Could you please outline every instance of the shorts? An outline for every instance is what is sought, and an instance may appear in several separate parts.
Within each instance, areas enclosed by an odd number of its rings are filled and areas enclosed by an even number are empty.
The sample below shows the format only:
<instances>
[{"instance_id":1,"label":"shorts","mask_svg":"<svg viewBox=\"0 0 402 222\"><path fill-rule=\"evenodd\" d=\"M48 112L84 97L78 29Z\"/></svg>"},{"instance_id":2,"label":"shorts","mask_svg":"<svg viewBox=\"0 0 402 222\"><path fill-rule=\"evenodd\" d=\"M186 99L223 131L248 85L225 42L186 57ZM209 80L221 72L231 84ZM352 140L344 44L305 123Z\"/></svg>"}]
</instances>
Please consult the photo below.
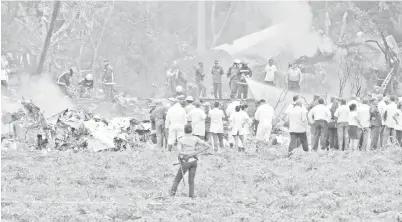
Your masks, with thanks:
<instances>
[{"instance_id":1,"label":"shorts","mask_svg":"<svg viewBox=\"0 0 402 222\"><path fill-rule=\"evenodd\" d=\"M357 140L358 138L358 129L359 129L358 127L353 125L349 125L348 132L350 140L351 139Z\"/></svg>"},{"instance_id":2,"label":"shorts","mask_svg":"<svg viewBox=\"0 0 402 222\"><path fill-rule=\"evenodd\" d=\"M180 137L184 136L184 127L180 128L169 128L168 135L168 145L174 145Z\"/></svg>"}]
</instances>

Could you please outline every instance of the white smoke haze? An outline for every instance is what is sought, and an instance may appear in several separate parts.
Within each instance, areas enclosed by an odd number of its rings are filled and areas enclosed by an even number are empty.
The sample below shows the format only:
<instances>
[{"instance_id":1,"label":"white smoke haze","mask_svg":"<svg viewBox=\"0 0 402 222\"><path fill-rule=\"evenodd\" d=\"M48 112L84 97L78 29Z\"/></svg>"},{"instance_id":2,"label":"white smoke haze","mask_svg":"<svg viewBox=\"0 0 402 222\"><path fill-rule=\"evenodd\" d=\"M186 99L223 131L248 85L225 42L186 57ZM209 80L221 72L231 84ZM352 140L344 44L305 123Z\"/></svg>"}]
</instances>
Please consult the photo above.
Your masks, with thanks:
<instances>
[{"instance_id":1,"label":"white smoke haze","mask_svg":"<svg viewBox=\"0 0 402 222\"><path fill-rule=\"evenodd\" d=\"M27 77L23 78L21 83L19 87L18 94L23 97L27 100L32 100L34 104L38 106L44 113L45 117L50 117L68 108L73 108L74 106L71 100L62 93L58 87L54 82L48 75L44 73L39 77Z\"/></svg>"}]
</instances>

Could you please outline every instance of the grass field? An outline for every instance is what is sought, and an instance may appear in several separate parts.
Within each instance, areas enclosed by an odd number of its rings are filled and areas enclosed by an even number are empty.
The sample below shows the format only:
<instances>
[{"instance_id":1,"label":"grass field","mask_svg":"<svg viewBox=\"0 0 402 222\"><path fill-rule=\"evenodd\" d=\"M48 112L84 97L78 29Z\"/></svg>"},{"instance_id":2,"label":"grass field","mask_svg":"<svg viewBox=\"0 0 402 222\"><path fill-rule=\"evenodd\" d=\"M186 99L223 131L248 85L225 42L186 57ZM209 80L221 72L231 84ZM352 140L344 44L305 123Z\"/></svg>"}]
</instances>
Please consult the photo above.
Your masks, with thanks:
<instances>
[{"instance_id":1,"label":"grass field","mask_svg":"<svg viewBox=\"0 0 402 222\"><path fill-rule=\"evenodd\" d=\"M180 184L177 197L173 198L167 195L178 167L171 165L176 162L174 156L149 148L142 151L108 152L104 153L36 152L13 150L2 151L2 221L194 221L402 221L402 150L398 148L375 152L333 152L304 153L298 150L289 158L285 148L270 148L259 154L240 154L230 151L219 154L201 157L196 177L196 199L187 199L188 188Z\"/></svg>"}]
</instances>

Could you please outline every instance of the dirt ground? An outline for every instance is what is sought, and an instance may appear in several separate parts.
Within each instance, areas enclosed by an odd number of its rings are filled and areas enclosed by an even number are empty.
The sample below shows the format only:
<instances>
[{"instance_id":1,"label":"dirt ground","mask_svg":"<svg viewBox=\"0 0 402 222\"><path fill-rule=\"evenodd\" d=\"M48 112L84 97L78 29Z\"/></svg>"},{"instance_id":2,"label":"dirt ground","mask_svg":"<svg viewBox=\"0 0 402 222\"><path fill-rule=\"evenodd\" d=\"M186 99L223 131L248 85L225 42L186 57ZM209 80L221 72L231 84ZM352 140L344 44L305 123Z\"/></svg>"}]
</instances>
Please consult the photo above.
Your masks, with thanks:
<instances>
[{"instance_id":1,"label":"dirt ground","mask_svg":"<svg viewBox=\"0 0 402 222\"><path fill-rule=\"evenodd\" d=\"M290 158L287 154L286 148L268 148L259 154L238 154L230 150L219 154L202 156L198 166L196 178L196 199L187 199L188 188L180 184L177 197L173 198L168 196L168 190L179 167L171 165L176 161L174 154L167 154L151 148L139 151L91 153L56 152L9 150L2 150L1 182L2 186L2 221L131 221L135 220L142 221L379 221L402 221L402 152L400 148L391 148L387 151L367 152L339 152L335 151L312 153L295 152Z\"/></svg>"}]
</instances>

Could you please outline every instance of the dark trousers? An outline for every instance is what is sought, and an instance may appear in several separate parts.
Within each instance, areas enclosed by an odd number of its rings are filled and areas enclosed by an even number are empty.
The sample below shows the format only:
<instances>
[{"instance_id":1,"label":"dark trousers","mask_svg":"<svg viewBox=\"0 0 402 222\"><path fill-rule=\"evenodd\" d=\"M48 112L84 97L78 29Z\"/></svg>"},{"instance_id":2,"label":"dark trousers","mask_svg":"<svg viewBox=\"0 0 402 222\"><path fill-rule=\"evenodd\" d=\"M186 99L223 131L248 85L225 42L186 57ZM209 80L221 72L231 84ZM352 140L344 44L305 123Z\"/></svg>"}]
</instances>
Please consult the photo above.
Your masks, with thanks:
<instances>
[{"instance_id":1,"label":"dark trousers","mask_svg":"<svg viewBox=\"0 0 402 222\"><path fill-rule=\"evenodd\" d=\"M359 149L362 150L366 150L367 148L369 135L370 133L370 128L368 127L360 129L359 128L360 133L359 134Z\"/></svg>"},{"instance_id":2,"label":"dark trousers","mask_svg":"<svg viewBox=\"0 0 402 222\"><path fill-rule=\"evenodd\" d=\"M187 162L181 161L181 168L179 168L179 169L174 180L171 190L171 195L175 195L179 184L180 182L183 178L183 173L184 175L188 170L189 174L188 179L189 193L189 197L194 197L194 182L197 166L197 161Z\"/></svg>"},{"instance_id":3,"label":"dark trousers","mask_svg":"<svg viewBox=\"0 0 402 222\"><path fill-rule=\"evenodd\" d=\"M239 85L238 88L238 99L247 99L248 93L248 85Z\"/></svg>"},{"instance_id":4,"label":"dark trousers","mask_svg":"<svg viewBox=\"0 0 402 222\"><path fill-rule=\"evenodd\" d=\"M400 130L395 130L396 135L396 139L398 143L399 146L402 146L402 131Z\"/></svg>"},{"instance_id":5,"label":"dark trousers","mask_svg":"<svg viewBox=\"0 0 402 222\"><path fill-rule=\"evenodd\" d=\"M326 149L327 147L327 143L326 138L328 130L328 126L327 121L323 120L316 120L314 123L315 127L314 132L313 149L315 152L318 148L318 144L320 141L321 149Z\"/></svg>"},{"instance_id":6,"label":"dark trousers","mask_svg":"<svg viewBox=\"0 0 402 222\"><path fill-rule=\"evenodd\" d=\"M330 148L339 149L338 143L337 128L328 128L328 138L329 146Z\"/></svg>"},{"instance_id":7,"label":"dark trousers","mask_svg":"<svg viewBox=\"0 0 402 222\"><path fill-rule=\"evenodd\" d=\"M206 87L203 82L199 81L197 81L196 84L197 84L198 92L197 98L200 97L204 97L202 98L206 97Z\"/></svg>"},{"instance_id":8,"label":"dark trousers","mask_svg":"<svg viewBox=\"0 0 402 222\"><path fill-rule=\"evenodd\" d=\"M346 122L341 122L337 124L337 129L338 143L339 149L343 151L348 149L349 145L349 140L348 127L348 123Z\"/></svg>"},{"instance_id":9,"label":"dark trousers","mask_svg":"<svg viewBox=\"0 0 402 222\"><path fill-rule=\"evenodd\" d=\"M238 91L239 85L238 86L238 81L236 80L231 80L229 83L230 88L231 92L230 94L230 98L232 98L233 97L234 99Z\"/></svg>"},{"instance_id":10,"label":"dark trousers","mask_svg":"<svg viewBox=\"0 0 402 222\"><path fill-rule=\"evenodd\" d=\"M105 100L108 101L113 101L114 97L113 89L113 85L104 85Z\"/></svg>"},{"instance_id":11,"label":"dark trousers","mask_svg":"<svg viewBox=\"0 0 402 222\"><path fill-rule=\"evenodd\" d=\"M289 152L291 152L296 148L298 147L298 143L300 140L303 150L307 152L308 150L308 141L306 132L302 133L298 133L290 132L290 139L289 148Z\"/></svg>"},{"instance_id":12,"label":"dark trousers","mask_svg":"<svg viewBox=\"0 0 402 222\"><path fill-rule=\"evenodd\" d=\"M371 133L371 142L370 147L372 150L376 150L378 147L380 135L382 127L383 126L371 126L371 131L370 135Z\"/></svg>"},{"instance_id":13,"label":"dark trousers","mask_svg":"<svg viewBox=\"0 0 402 222\"><path fill-rule=\"evenodd\" d=\"M299 92L300 90L300 86L299 81L289 81L288 84L288 89L294 91Z\"/></svg>"},{"instance_id":14,"label":"dark trousers","mask_svg":"<svg viewBox=\"0 0 402 222\"><path fill-rule=\"evenodd\" d=\"M214 149L217 150L218 148L218 140L219 142L219 148L223 148L224 144L223 143L223 134L221 133L212 133L214 144Z\"/></svg>"},{"instance_id":15,"label":"dark trousers","mask_svg":"<svg viewBox=\"0 0 402 222\"><path fill-rule=\"evenodd\" d=\"M215 99L218 99L218 95L219 95L219 99L222 99L222 83L213 83L213 87L214 95Z\"/></svg>"}]
</instances>

